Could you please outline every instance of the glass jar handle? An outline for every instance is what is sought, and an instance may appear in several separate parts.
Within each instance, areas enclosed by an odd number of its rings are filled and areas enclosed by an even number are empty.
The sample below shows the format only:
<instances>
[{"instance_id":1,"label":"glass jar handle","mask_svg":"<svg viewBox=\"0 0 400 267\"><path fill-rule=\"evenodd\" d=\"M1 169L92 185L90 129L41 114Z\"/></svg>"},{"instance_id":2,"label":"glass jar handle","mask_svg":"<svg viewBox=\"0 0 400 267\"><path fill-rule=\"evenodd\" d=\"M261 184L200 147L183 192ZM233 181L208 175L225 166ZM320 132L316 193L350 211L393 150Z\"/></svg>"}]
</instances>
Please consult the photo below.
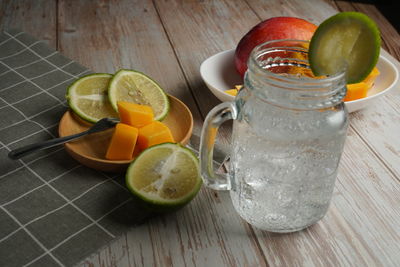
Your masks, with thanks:
<instances>
[{"instance_id":1,"label":"glass jar handle","mask_svg":"<svg viewBox=\"0 0 400 267\"><path fill-rule=\"evenodd\" d=\"M215 173L213 166L213 150L218 129L220 125L224 122L228 120L237 118L237 108L234 102L225 102L218 105L211 110L208 114L204 122L201 135L200 146L200 165L201 175L205 184L209 187L215 190L230 190L230 182L228 178L227 174L219 174Z\"/></svg>"}]
</instances>

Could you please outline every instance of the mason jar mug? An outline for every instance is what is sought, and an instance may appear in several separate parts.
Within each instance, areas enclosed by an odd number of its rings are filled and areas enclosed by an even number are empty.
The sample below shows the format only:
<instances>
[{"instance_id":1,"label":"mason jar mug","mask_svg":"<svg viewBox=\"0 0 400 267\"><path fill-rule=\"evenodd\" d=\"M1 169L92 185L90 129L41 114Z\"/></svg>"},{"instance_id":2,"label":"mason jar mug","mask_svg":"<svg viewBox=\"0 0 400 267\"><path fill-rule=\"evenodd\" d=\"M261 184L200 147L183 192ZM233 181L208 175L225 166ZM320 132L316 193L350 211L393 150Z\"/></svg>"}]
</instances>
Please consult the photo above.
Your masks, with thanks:
<instances>
[{"instance_id":1,"label":"mason jar mug","mask_svg":"<svg viewBox=\"0 0 400 267\"><path fill-rule=\"evenodd\" d=\"M223 102L210 111L205 120L201 135L200 156L201 173L205 184L215 190L229 190L234 208L243 219L258 228L273 232L291 232L303 229L319 221L326 213L331 199L348 126L347 111L342 100L346 92L346 84L344 72L328 77L313 77L307 58L308 42L296 40L277 40L262 44L253 50L248 61L248 69L244 78L244 85L233 102ZM224 122L233 118L232 138L230 148L230 161L228 175L216 174L212 167L213 148L218 127Z\"/></svg>"}]
</instances>

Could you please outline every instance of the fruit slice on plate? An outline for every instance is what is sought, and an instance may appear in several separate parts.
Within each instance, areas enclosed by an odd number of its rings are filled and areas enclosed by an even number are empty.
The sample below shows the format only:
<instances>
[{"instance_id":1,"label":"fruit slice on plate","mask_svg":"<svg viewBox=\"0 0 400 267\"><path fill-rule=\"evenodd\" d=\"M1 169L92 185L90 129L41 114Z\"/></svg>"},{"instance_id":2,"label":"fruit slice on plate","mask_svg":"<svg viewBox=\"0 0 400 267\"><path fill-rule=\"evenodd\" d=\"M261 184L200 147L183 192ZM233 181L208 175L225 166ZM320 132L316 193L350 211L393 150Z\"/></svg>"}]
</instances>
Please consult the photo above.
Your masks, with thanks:
<instances>
[{"instance_id":1,"label":"fruit slice on plate","mask_svg":"<svg viewBox=\"0 0 400 267\"><path fill-rule=\"evenodd\" d=\"M107 95L107 89L112 76L111 74L90 74L77 80L68 87L66 96L69 106L79 117L88 122L94 123L98 121L99 119L107 117L118 117L117 113L114 110L109 102Z\"/></svg>"},{"instance_id":2,"label":"fruit slice on plate","mask_svg":"<svg viewBox=\"0 0 400 267\"><path fill-rule=\"evenodd\" d=\"M342 71L346 72L347 83L357 83L365 79L372 70L378 61L380 49L380 35L379 30L374 21L364 14L356 12L342 12L327 19L318 27L311 40L309 50L309 60L311 69L316 76L327 75L334 75Z\"/></svg>"},{"instance_id":3,"label":"fruit slice on plate","mask_svg":"<svg viewBox=\"0 0 400 267\"><path fill-rule=\"evenodd\" d=\"M144 151L132 162L127 171L126 176L126 183L129 190L145 204L149 207L156 211L169 211L177 209L188 203L198 192L201 186L202 182L199 172L198 158L188 149L178 144L170 143L164 143L149 148Z\"/></svg>"},{"instance_id":4,"label":"fruit slice on plate","mask_svg":"<svg viewBox=\"0 0 400 267\"><path fill-rule=\"evenodd\" d=\"M150 78L142 73L132 70L128 70L122 69L116 73L109 84L108 95L110 102L115 111L118 111L117 102L120 101L132 102L137 104L150 106L153 110L155 120L163 120L169 111L169 102L168 97L160 86Z\"/></svg>"}]
</instances>

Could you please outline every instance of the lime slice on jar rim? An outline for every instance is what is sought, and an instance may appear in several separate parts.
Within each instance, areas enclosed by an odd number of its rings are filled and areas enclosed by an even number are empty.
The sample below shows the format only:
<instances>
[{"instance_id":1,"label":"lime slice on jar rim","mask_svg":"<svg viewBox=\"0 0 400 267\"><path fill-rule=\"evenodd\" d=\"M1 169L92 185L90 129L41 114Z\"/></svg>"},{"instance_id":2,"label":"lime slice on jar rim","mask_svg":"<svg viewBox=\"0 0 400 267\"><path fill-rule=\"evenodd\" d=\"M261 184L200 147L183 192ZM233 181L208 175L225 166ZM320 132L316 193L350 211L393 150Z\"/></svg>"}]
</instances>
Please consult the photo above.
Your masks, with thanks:
<instances>
[{"instance_id":1,"label":"lime slice on jar rim","mask_svg":"<svg viewBox=\"0 0 400 267\"><path fill-rule=\"evenodd\" d=\"M379 58L380 48L381 42L379 29L373 20L363 13L355 12L343 12L330 17L319 25L310 42L309 51L309 61L312 72L316 76L329 75L334 75L344 71L347 79L347 83L357 83L365 79L375 66Z\"/></svg>"}]
</instances>

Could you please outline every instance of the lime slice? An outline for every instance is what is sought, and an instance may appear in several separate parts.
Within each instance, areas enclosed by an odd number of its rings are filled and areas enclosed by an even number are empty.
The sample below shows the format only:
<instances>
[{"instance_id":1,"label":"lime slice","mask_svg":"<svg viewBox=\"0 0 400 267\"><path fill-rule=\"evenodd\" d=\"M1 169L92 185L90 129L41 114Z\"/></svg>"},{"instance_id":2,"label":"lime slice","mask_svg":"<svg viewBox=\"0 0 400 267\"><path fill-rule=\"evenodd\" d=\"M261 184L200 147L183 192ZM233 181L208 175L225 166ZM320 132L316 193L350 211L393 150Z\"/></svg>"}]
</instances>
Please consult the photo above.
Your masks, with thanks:
<instances>
[{"instance_id":1,"label":"lime slice","mask_svg":"<svg viewBox=\"0 0 400 267\"><path fill-rule=\"evenodd\" d=\"M109 99L115 111L118 111L117 105L117 101L123 101L132 102L138 104L151 106L153 110L155 120L162 120L167 114L169 110L169 101L167 96L160 86L150 78L142 73L132 70L126 70L122 69L115 74L110 83L108 90Z\"/></svg>"},{"instance_id":2,"label":"lime slice","mask_svg":"<svg viewBox=\"0 0 400 267\"><path fill-rule=\"evenodd\" d=\"M378 61L380 50L380 35L379 30L374 21L364 14L356 12L344 12L333 16L324 21L317 29L311 40L309 50L309 60L311 68L315 76L328 75L333 75L342 71L346 72L347 83L356 83L361 81L366 78Z\"/></svg>"},{"instance_id":3,"label":"lime slice","mask_svg":"<svg viewBox=\"0 0 400 267\"><path fill-rule=\"evenodd\" d=\"M96 74L89 74L77 80L68 87L66 96L70 108L81 118L89 122L94 123L103 118L108 117L118 118L118 114L114 110L108 100L107 93L108 86L112 76L111 74L105 74L100 73Z\"/></svg>"},{"instance_id":4,"label":"lime slice","mask_svg":"<svg viewBox=\"0 0 400 267\"><path fill-rule=\"evenodd\" d=\"M199 172L199 166L197 157L188 149L178 144L170 143L163 143L149 148L143 151L130 165L126 174L126 182L127 186L132 193L153 210L160 211L169 211L178 209L188 203L197 193L201 187L202 181Z\"/></svg>"}]
</instances>

